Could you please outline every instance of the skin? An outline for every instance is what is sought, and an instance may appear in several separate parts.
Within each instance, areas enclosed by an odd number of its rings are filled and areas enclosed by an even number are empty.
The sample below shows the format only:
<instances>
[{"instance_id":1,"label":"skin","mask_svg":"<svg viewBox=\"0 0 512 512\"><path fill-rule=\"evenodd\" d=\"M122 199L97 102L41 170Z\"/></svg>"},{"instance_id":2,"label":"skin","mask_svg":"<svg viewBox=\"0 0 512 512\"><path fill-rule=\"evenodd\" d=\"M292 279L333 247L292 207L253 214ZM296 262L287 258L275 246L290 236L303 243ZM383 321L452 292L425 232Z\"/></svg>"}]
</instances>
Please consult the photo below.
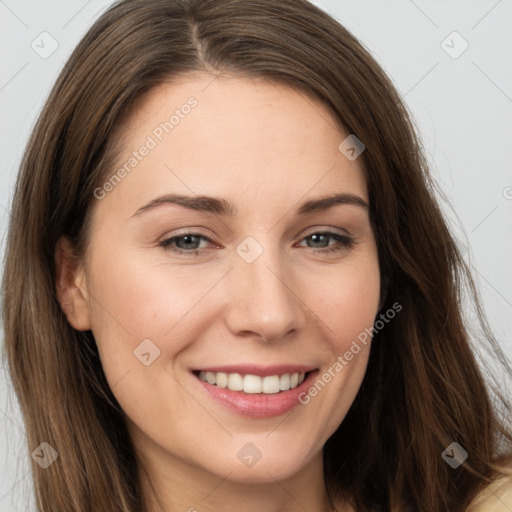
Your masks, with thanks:
<instances>
[{"instance_id":1,"label":"skin","mask_svg":"<svg viewBox=\"0 0 512 512\"><path fill-rule=\"evenodd\" d=\"M373 325L379 306L380 278L376 244L367 209L347 203L300 217L293 212L301 202L337 192L352 193L369 202L360 158L350 162L337 148L347 134L319 101L284 85L248 78L193 74L155 88L139 102L120 132L122 148L118 161L119 167L173 111L193 95L199 104L112 190L93 204L89 246L83 259L73 264L72 247L62 238L56 250L59 298L73 328L93 331L109 386L123 409L138 457L144 464L166 510L242 512L269 511L330 510L323 483L322 447L344 418L357 393L366 370L370 344L365 347L306 405L299 405L286 415L269 418L244 418L210 399L190 369L212 365L248 363L264 365L288 363L315 365L323 373L348 349L359 333ZM165 192L223 197L239 210L233 217L194 211L169 203L134 217L138 209ZM204 235L207 240L179 244L190 252L199 246L205 250L200 256L178 255L158 242L186 231ZM353 236L355 246L330 253L321 252L327 246L341 246L335 237L313 244L310 234L326 231ZM263 254L249 264L235 252L238 245L250 235L263 247ZM161 354L147 367L133 354L143 339L151 339ZM249 441L263 454L251 469L240 462L236 452ZM158 510L155 501L147 499L151 510ZM337 510L351 510L340 502Z\"/></svg>"}]
</instances>

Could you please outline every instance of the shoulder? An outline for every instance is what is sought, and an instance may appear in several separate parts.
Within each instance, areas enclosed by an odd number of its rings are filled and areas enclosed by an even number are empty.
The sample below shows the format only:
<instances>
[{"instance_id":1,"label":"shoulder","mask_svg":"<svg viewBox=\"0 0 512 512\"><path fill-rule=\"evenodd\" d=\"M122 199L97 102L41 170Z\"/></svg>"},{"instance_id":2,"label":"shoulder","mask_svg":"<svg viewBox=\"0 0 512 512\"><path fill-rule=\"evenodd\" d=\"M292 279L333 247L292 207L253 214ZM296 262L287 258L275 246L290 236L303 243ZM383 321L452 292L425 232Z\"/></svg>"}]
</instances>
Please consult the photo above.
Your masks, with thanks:
<instances>
[{"instance_id":1,"label":"shoulder","mask_svg":"<svg viewBox=\"0 0 512 512\"><path fill-rule=\"evenodd\" d=\"M482 490L473 500L467 509L467 512L508 512L512 511L512 469L509 474L498 478Z\"/></svg>"}]
</instances>

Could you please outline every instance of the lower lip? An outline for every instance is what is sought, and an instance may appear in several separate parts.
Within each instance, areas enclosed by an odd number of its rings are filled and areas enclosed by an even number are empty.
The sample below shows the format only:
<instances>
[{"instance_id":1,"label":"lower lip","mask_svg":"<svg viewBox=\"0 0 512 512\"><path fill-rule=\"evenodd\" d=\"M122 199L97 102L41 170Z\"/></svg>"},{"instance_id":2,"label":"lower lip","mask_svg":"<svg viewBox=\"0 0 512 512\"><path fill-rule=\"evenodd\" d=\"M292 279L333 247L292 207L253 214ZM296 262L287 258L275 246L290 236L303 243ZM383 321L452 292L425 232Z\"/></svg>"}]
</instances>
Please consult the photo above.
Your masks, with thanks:
<instances>
[{"instance_id":1,"label":"lower lip","mask_svg":"<svg viewBox=\"0 0 512 512\"><path fill-rule=\"evenodd\" d=\"M233 391L226 388L221 388L203 381L194 375L194 377L197 381L208 394L212 398L239 415L254 418L266 418L279 416L288 412L301 403L298 396L307 389L319 370L315 370L308 373L304 381L298 386L292 389L273 394L254 393L256 394L245 393L241 391Z\"/></svg>"}]
</instances>

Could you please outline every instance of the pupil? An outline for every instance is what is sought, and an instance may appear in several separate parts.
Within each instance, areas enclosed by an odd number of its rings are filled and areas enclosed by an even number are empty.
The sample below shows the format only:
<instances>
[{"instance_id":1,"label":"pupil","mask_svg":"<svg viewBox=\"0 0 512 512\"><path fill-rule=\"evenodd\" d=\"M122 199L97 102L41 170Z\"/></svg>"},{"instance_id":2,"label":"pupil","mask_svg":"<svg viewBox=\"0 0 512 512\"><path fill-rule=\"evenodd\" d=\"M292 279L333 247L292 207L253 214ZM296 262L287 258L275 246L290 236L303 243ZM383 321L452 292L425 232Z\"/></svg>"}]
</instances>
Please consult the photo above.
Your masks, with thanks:
<instances>
[{"instance_id":1,"label":"pupil","mask_svg":"<svg viewBox=\"0 0 512 512\"><path fill-rule=\"evenodd\" d=\"M198 238L193 235L187 235L181 238L183 239L181 239L184 243L185 245L189 245L190 244L194 245L194 240L190 240L196 238ZM184 247L187 248L191 248L189 247ZM188 239L188 243L187 241ZM196 242L197 244L197 241Z\"/></svg>"},{"instance_id":2,"label":"pupil","mask_svg":"<svg viewBox=\"0 0 512 512\"><path fill-rule=\"evenodd\" d=\"M319 239L322 237L327 237L323 234L315 234L314 236L313 234L311 239L313 243L318 243ZM320 244L320 245L325 246L324 244Z\"/></svg>"}]
</instances>

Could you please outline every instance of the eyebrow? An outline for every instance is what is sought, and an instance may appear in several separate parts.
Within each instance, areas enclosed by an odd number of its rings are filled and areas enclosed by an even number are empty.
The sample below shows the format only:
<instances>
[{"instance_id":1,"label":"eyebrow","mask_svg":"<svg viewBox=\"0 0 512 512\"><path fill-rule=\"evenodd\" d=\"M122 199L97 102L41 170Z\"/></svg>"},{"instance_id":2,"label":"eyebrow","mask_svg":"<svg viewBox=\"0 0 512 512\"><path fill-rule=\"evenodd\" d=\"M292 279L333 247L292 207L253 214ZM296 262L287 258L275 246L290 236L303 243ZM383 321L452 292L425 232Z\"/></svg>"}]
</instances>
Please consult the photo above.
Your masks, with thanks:
<instances>
[{"instance_id":1,"label":"eyebrow","mask_svg":"<svg viewBox=\"0 0 512 512\"><path fill-rule=\"evenodd\" d=\"M233 216L237 215L237 210L235 206L225 199L208 196L189 196L177 194L167 194L156 198L140 208L133 215L133 217L137 216L166 204L171 204L181 206L193 210L216 214L226 216ZM369 205L362 197L349 193L339 193L337 194L324 196L306 201L299 206L295 211L295 215L303 215L319 211L324 211L336 205L347 204L369 209Z\"/></svg>"}]
</instances>

